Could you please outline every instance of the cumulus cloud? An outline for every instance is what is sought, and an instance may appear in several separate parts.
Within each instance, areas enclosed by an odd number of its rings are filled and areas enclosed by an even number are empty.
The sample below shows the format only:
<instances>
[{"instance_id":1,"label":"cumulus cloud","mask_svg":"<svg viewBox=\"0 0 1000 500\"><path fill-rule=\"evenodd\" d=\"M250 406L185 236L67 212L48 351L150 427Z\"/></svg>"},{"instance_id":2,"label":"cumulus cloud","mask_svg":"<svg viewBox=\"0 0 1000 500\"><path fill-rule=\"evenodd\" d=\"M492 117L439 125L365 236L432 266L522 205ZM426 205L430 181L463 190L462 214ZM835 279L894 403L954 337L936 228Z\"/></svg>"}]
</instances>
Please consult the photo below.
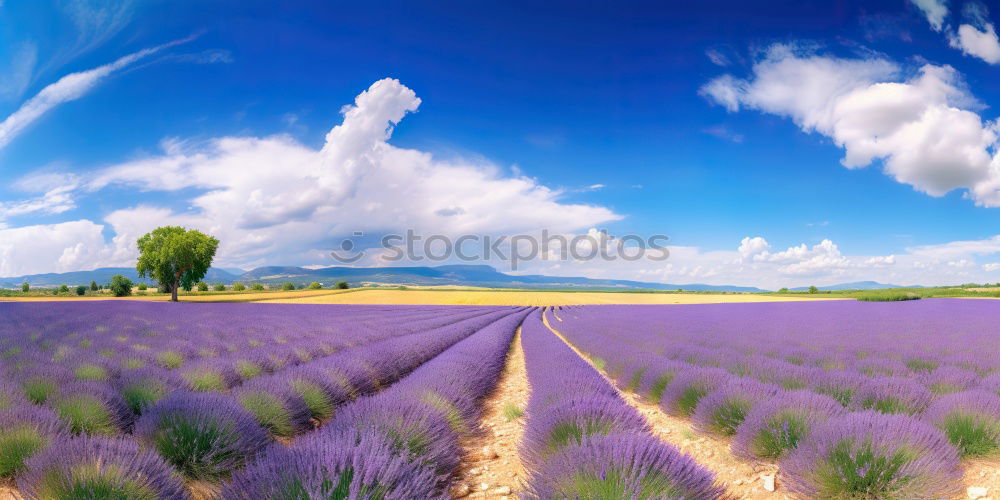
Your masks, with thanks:
<instances>
[{"instance_id":1,"label":"cumulus cloud","mask_svg":"<svg viewBox=\"0 0 1000 500\"><path fill-rule=\"evenodd\" d=\"M0 276L16 276L29 273L54 272L63 272L91 268L94 262L99 262L105 257L106 247L102 233L103 225L86 220L79 220L57 224L24 226L15 228L0 228Z\"/></svg>"},{"instance_id":2,"label":"cumulus cloud","mask_svg":"<svg viewBox=\"0 0 1000 500\"><path fill-rule=\"evenodd\" d=\"M846 152L841 164L849 168L861 168L879 161L888 175L932 196L941 196L955 189L967 189L970 197L981 206L1000 206L1000 159L996 156L997 140L996 123L986 122L973 110L982 107L967 90L959 74L950 66L923 65L913 77L902 79L903 70L893 62L880 57L849 59L821 55L797 45L773 45L754 66L751 77L743 79L726 74L707 82L701 89L702 95L732 111L751 109L790 118L806 132L816 132L830 138Z\"/></svg>"},{"instance_id":3,"label":"cumulus cloud","mask_svg":"<svg viewBox=\"0 0 1000 500\"><path fill-rule=\"evenodd\" d=\"M162 141L163 153L107 167L74 182L82 187L73 192L81 196L111 187L143 191L176 192L187 189L199 193L189 200L190 210L179 212L156 206L123 207L104 218L115 236L99 253L102 264L125 264L135 257L134 240L157 225L175 224L202 229L220 238L219 262L250 267L267 263L333 263L325 249L334 249L342 237L360 229L370 234L411 229L424 234L509 234L546 228L554 232L572 231L621 218L605 207L562 202L560 192L523 175L508 175L498 166L479 159L439 159L427 152L396 147L388 143L393 127L422 103L413 91L391 78L376 82L342 110L343 122L331 129L321 150L308 147L285 135L265 137L224 137L198 143L172 139Z\"/></svg>"},{"instance_id":4,"label":"cumulus cloud","mask_svg":"<svg viewBox=\"0 0 1000 500\"><path fill-rule=\"evenodd\" d=\"M952 47L961 50L964 54L978 58L990 64L1000 64L1000 41L992 23L985 23L981 28L968 24L961 24L956 33L949 35L949 42Z\"/></svg>"},{"instance_id":5,"label":"cumulus cloud","mask_svg":"<svg viewBox=\"0 0 1000 500\"><path fill-rule=\"evenodd\" d=\"M913 4L919 8L927 19L933 30L940 32L943 28L945 19L948 14L948 8L945 0L911 0Z\"/></svg>"},{"instance_id":6,"label":"cumulus cloud","mask_svg":"<svg viewBox=\"0 0 1000 500\"><path fill-rule=\"evenodd\" d=\"M89 70L66 75L43 89L0 123L0 149L5 147L27 127L51 110L61 104L78 99L91 90L104 79L116 72L142 59L172 46L191 41L189 38L171 42L126 55L111 63Z\"/></svg>"}]
</instances>

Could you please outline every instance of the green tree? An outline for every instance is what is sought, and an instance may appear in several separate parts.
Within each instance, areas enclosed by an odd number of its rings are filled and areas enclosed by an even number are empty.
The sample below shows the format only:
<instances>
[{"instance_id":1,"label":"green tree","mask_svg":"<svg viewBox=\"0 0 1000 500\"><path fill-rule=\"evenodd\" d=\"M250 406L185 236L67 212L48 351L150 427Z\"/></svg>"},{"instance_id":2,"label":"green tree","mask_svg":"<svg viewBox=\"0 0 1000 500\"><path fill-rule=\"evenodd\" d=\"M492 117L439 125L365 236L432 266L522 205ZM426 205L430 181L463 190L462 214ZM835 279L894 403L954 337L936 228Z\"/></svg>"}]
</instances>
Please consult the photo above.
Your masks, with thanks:
<instances>
[{"instance_id":1,"label":"green tree","mask_svg":"<svg viewBox=\"0 0 1000 500\"><path fill-rule=\"evenodd\" d=\"M347 289L350 287L349 286L348 282L344 281L339 281L333 286L337 289Z\"/></svg>"},{"instance_id":2,"label":"green tree","mask_svg":"<svg viewBox=\"0 0 1000 500\"><path fill-rule=\"evenodd\" d=\"M789 291L787 287L782 287L779 291L779 293L788 293L788 291Z\"/></svg>"},{"instance_id":3,"label":"green tree","mask_svg":"<svg viewBox=\"0 0 1000 500\"><path fill-rule=\"evenodd\" d=\"M287 282L283 284L282 289L286 291L292 290L296 289L294 283L290 282Z\"/></svg>"},{"instance_id":4,"label":"green tree","mask_svg":"<svg viewBox=\"0 0 1000 500\"><path fill-rule=\"evenodd\" d=\"M225 291L226 289L225 285L220 283L214 286L214 290L220 292Z\"/></svg>"},{"instance_id":5,"label":"green tree","mask_svg":"<svg viewBox=\"0 0 1000 500\"><path fill-rule=\"evenodd\" d=\"M259 283L255 283L250 287L255 291L262 291L266 289L266 288L263 284Z\"/></svg>"},{"instance_id":6,"label":"green tree","mask_svg":"<svg viewBox=\"0 0 1000 500\"><path fill-rule=\"evenodd\" d=\"M197 284L197 290L203 292L208 291L208 284L200 280Z\"/></svg>"},{"instance_id":7,"label":"green tree","mask_svg":"<svg viewBox=\"0 0 1000 500\"><path fill-rule=\"evenodd\" d=\"M58 289L58 293L62 294L65 293L69 293L69 289L67 285L65 284L61 285L60 285Z\"/></svg>"},{"instance_id":8,"label":"green tree","mask_svg":"<svg viewBox=\"0 0 1000 500\"><path fill-rule=\"evenodd\" d=\"M189 230L176 226L164 226L156 229L140 238L137 242L140 254L136 268L140 277L150 276L161 285L165 285L171 294L171 301L177 301L178 289L182 287L187 289L203 278L210 266L219 244L219 240L196 230Z\"/></svg>"},{"instance_id":9,"label":"green tree","mask_svg":"<svg viewBox=\"0 0 1000 500\"><path fill-rule=\"evenodd\" d=\"M146 291L148 287L146 283L139 283L137 286L138 290L141 291Z\"/></svg>"},{"instance_id":10,"label":"green tree","mask_svg":"<svg viewBox=\"0 0 1000 500\"><path fill-rule=\"evenodd\" d=\"M28 282L24 282L23 284L22 282L21 288L23 293L28 293L30 289L30 286Z\"/></svg>"},{"instance_id":11,"label":"green tree","mask_svg":"<svg viewBox=\"0 0 1000 500\"><path fill-rule=\"evenodd\" d=\"M311 282L308 287L310 289L321 289L322 287L322 285L318 282Z\"/></svg>"},{"instance_id":12,"label":"green tree","mask_svg":"<svg viewBox=\"0 0 1000 500\"><path fill-rule=\"evenodd\" d=\"M133 282L123 275L118 274L113 276L112 276L109 288L115 297L129 296L132 292Z\"/></svg>"},{"instance_id":13,"label":"green tree","mask_svg":"<svg viewBox=\"0 0 1000 500\"><path fill-rule=\"evenodd\" d=\"M92 280L89 287L91 291L98 291L98 286L96 282L97 281Z\"/></svg>"},{"instance_id":14,"label":"green tree","mask_svg":"<svg viewBox=\"0 0 1000 500\"><path fill-rule=\"evenodd\" d=\"M77 295L81 296L85 295L88 288L87 286L83 285L78 285L75 290Z\"/></svg>"},{"instance_id":15,"label":"green tree","mask_svg":"<svg viewBox=\"0 0 1000 500\"><path fill-rule=\"evenodd\" d=\"M244 291L246 287L245 286L242 282L238 282L233 285L233 290L236 291Z\"/></svg>"},{"instance_id":16,"label":"green tree","mask_svg":"<svg viewBox=\"0 0 1000 500\"><path fill-rule=\"evenodd\" d=\"M815 294L819 292L818 288L815 286L810 286L808 290L809 293L811 294Z\"/></svg>"}]
</instances>

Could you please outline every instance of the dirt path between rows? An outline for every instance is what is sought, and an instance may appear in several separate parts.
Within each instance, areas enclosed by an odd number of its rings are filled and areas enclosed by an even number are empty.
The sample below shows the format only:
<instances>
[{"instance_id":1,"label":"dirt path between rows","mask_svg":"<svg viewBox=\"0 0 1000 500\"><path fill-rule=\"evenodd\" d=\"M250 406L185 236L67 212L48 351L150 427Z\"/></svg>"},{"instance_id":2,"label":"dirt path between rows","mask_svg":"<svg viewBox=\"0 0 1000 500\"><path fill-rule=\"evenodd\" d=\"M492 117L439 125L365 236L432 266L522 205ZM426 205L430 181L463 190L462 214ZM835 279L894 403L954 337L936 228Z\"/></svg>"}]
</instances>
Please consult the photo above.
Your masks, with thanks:
<instances>
[{"instance_id":1,"label":"dirt path between rows","mask_svg":"<svg viewBox=\"0 0 1000 500\"><path fill-rule=\"evenodd\" d=\"M697 462L715 473L718 482L726 487L729 494L738 499L771 499L780 498L779 491L767 491L764 484L776 486L777 465L770 463L753 463L737 459L730 453L728 441L712 436L697 434L688 421L668 415L660 410L657 405L644 400L633 393L620 390L616 385L604 372L597 370L618 393L620 397L645 417L656 437L695 458ZM589 358L569 342L558 329L549 322L547 311L543 315L543 323L576 353L589 362Z\"/></svg>"},{"instance_id":2,"label":"dirt path between rows","mask_svg":"<svg viewBox=\"0 0 1000 500\"><path fill-rule=\"evenodd\" d=\"M483 402L483 408L478 431L463 440L461 444L464 451L455 485L450 492L453 498L467 497L504 499L517 498L517 491L525 475L518 454L518 446L524 431L524 417L506 414L505 409L516 408L522 412L526 406L530 392L521 343L521 331L519 327L511 344L506 365L494 390Z\"/></svg>"},{"instance_id":3,"label":"dirt path between rows","mask_svg":"<svg viewBox=\"0 0 1000 500\"><path fill-rule=\"evenodd\" d=\"M781 489L779 469L776 463L747 461L735 457L730 451L731 439L696 432L690 421L666 414L655 404L632 392L620 390L604 372L596 370L603 375L625 401L634 407L646 418L657 437L695 458L697 462L714 472L717 478L727 489L729 493L740 499L764 499L791 498ZM1000 499L1000 459L968 460L963 462L964 476L962 493L954 497L954 500L983 500ZM574 346L548 321L547 314L543 314L543 323L584 359L589 361L588 357ZM774 492L764 488L773 485Z\"/></svg>"}]
</instances>

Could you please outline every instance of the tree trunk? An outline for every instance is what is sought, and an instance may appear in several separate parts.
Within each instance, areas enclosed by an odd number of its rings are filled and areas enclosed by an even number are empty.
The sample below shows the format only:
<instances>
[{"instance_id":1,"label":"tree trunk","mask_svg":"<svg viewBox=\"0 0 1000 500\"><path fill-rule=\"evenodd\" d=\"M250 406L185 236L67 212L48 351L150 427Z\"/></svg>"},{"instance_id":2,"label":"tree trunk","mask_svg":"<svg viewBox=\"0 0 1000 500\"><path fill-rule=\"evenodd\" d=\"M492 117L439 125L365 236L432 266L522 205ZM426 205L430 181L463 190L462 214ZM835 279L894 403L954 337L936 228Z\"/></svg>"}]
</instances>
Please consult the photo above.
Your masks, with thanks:
<instances>
[{"instance_id":1,"label":"tree trunk","mask_svg":"<svg viewBox=\"0 0 1000 500\"><path fill-rule=\"evenodd\" d=\"M179 282L175 282L171 287L171 301L176 302L178 301L178 294Z\"/></svg>"}]
</instances>

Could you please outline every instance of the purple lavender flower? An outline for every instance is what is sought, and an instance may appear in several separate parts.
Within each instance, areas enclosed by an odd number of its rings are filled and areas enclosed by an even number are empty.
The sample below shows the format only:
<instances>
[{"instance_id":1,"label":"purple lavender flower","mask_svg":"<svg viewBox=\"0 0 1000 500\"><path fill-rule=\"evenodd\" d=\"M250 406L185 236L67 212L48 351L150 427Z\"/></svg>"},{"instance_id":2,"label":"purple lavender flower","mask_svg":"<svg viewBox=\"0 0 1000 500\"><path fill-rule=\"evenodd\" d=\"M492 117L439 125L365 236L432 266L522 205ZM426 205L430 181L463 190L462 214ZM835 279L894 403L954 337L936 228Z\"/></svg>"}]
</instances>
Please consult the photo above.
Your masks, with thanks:
<instances>
[{"instance_id":1,"label":"purple lavender flower","mask_svg":"<svg viewBox=\"0 0 1000 500\"><path fill-rule=\"evenodd\" d=\"M725 489L715 482L714 476L687 455L682 454L672 447L647 434L628 432L588 436L581 441L565 448L540 467L531 472L527 480L527 497L540 499L559 498L725 498Z\"/></svg>"},{"instance_id":2,"label":"purple lavender flower","mask_svg":"<svg viewBox=\"0 0 1000 500\"><path fill-rule=\"evenodd\" d=\"M701 399L710 392L734 377L724 370L717 368L694 367L679 373L666 388L661 399L660 407L671 414L687 417L693 415Z\"/></svg>"},{"instance_id":3,"label":"purple lavender flower","mask_svg":"<svg viewBox=\"0 0 1000 500\"><path fill-rule=\"evenodd\" d=\"M846 410L840 403L831 397L802 390L781 392L769 399L754 406L736 430L736 434L732 444L734 454L749 459L763 458L768 459L780 458L793 449L817 427L832 417L845 414Z\"/></svg>"},{"instance_id":4,"label":"purple lavender flower","mask_svg":"<svg viewBox=\"0 0 1000 500\"><path fill-rule=\"evenodd\" d=\"M26 464L26 473L19 477L17 484L20 491L30 498L77 498L184 499L189 496L175 471L153 452L141 450L134 442L119 438L99 438L81 437L61 441L28 460Z\"/></svg>"},{"instance_id":5,"label":"purple lavender flower","mask_svg":"<svg viewBox=\"0 0 1000 500\"><path fill-rule=\"evenodd\" d=\"M978 376L975 372L954 366L950 365L943 365L929 373L920 377L919 380L934 394L948 394L965 390L970 388L976 384L978 380Z\"/></svg>"},{"instance_id":6,"label":"purple lavender flower","mask_svg":"<svg viewBox=\"0 0 1000 500\"><path fill-rule=\"evenodd\" d=\"M940 430L908 416L865 411L834 418L800 442L798 447L781 463L785 484L791 492L809 498L949 498L961 494L961 471L956 450Z\"/></svg>"},{"instance_id":7,"label":"purple lavender flower","mask_svg":"<svg viewBox=\"0 0 1000 500\"><path fill-rule=\"evenodd\" d=\"M780 387L759 382L753 379L738 378L729 380L720 387L704 396L698 404L692 418L697 428L702 431L730 435L735 434L737 428L756 404L772 399L781 391Z\"/></svg>"},{"instance_id":8,"label":"purple lavender flower","mask_svg":"<svg viewBox=\"0 0 1000 500\"><path fill-rule=\"evenodd\" d=\"M867 381L855 395L851 405L855 409L871 409L884 413L894 413L914 415L923 411L933 398L931 392L918 382L912 379L897 377L884 377Z\"/></svg>"},{"instance_id":9,"label":"purple lavender flower","mask_svg":"<svg viewBox=\"0 0 1000 500\"><path fill-rule=\"evenodd\" d=\"M265 498L437 498L441 495L435 486L437 479L431 469L397 455L382 437L373 433L362 433L357 435L347 434L330 436L324 439L314 439L291 448L276 445L270 447L256 460L242 470L235 472L231 481L224 486L221 498L237 500L255 500Z\"/></svg>"},{"instance_id":10,"label":"purple lavender flower","mask_svg":"<svg viewBox=\"0 0 1000 500\"><path fill-rule=\"evenodd\" d=\"M241 466L272 441L270 436L257 422L254 417L230 397L213 393L199 393L175 392L152 406L142 415L136 424L134 433L141 442L153 449L187 477L211 480L228 475L231 470Z\"/></svg>"},{"instance_id":11,"label":"purple lavender flower","mask_svg":"<svg viewBox=\"0 0 1000 500\"><path fill-rule=\"evenodd\" d=\"M859 373L848 371L821 371L819 372L814 372L809 387L814 392L831 397L846 407L853 401L855 395L861 387L867 383L868 379Z\"/></svg>"},{"instance_id":12,"label":"purple lavender flower","mask_svg":"<svg viewBox=\"0 0 1000 500\"><path fill-rule=\"evenodd\" d=\"M150 406L172 392L186 387L186 381L172 371L158 367L150 366L124 372L120 379L113 384L125 400L132 412L138 415Z\"/></svg>"},{"instance_id":13,"label":"purple lavender flower","mask_svg":"<svg viewBox=\"0 0 1000 500\"><path fill-rule=\"evenodd\" d=\"M980 390L973 390L943 396L934 401L924 413L923 420L941 429L958 449L963 457L992 455L1000 451L1000 395Z\"/></svg>"}]
</instances>

